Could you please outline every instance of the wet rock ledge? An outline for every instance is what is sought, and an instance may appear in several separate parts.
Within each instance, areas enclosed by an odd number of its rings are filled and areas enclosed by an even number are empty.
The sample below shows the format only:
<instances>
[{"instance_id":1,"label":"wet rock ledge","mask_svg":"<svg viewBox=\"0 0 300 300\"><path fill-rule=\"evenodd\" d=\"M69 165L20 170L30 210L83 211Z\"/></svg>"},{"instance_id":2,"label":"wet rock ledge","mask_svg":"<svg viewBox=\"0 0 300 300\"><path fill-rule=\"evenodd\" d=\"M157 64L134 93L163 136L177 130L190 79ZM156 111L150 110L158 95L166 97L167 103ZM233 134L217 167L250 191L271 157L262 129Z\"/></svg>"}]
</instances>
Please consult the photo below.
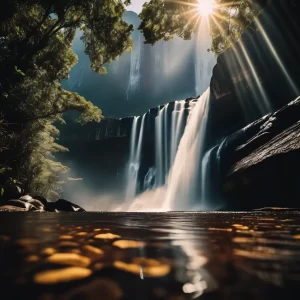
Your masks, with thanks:
<instances>
[{"instance_id":1,"label":"wet rock ledge","mask_svg":"<svg viewBox=\"0 0 300 300\"><path fill-rule=\"evenodd\" d=\"M287 207L299 207L300 189L300 97L278 111L250 125L244 129L247 136L247 131L252 131L252 136L235 148L230 159L231 163L230 167L223 181L223 192L229 200L228 209L247 209L268 206L282 206L283 204Z\"/></svg>"}]
</instances>

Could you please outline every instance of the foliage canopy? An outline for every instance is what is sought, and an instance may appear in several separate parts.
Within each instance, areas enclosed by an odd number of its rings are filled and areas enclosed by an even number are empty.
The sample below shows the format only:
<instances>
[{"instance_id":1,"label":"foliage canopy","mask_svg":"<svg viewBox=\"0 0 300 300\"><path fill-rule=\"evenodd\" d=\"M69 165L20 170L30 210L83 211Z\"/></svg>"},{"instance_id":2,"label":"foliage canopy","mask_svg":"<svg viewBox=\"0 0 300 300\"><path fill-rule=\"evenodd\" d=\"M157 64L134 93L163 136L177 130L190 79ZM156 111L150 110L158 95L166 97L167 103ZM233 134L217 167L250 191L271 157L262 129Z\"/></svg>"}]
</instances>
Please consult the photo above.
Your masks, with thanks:
<instances>
[{"instance_id":1,"label":"foliage canopy","mask_svg":"<svg viewBox=\"0 0 300 300\"><path fill-rule=\"evenodd\" d=\"M5 169L12 176L22 183L28 191L50 197L56 197L60 189L58 185L60 174L67 172L68 168L55 161L54 153L68 150L57 143L59 132L54 124L58 122L63 122L63 114L68 111L73 110L80 112L78 122L83 123L94 121L99 122L102 118L102 111L80 95L64 90L60 84L63 79L67 79L71 69L77 62L77 57L72 50L72 43L78 29L82 29L86 55L90 57L92 71L102 74L106 72L105 65L110 63L125 51L130 51L132 47L132 41L130 37L133 27L122 20L125 8L131 1L111 0L6 0L1 2L0 20L0 63L1 67L0 82L0 167L3 175Z\"/></svg>"},{"instance_id":2,"label":"foliage canopy","mask_svg":"<svg viewBox=\"0 0 300 300\"><path fill-rule=\"evenodd\" d=\"M145 4L140 15L142 22L139 28L143 33L145 38L145 42L152 45L157 41L162 39L166 41L170 39L175 35L187 40L191 39L193 32L197 31L201 17L198 6L200 1L208 1L206 0L151 0ZM214 53L219 54L229 47L233 41L238 40L242 33L253 21L258 15L266 4L268 0L215 0L215 4L213 14L208 17L213 40L211 49Z\"/></svg>"}]
</instances>

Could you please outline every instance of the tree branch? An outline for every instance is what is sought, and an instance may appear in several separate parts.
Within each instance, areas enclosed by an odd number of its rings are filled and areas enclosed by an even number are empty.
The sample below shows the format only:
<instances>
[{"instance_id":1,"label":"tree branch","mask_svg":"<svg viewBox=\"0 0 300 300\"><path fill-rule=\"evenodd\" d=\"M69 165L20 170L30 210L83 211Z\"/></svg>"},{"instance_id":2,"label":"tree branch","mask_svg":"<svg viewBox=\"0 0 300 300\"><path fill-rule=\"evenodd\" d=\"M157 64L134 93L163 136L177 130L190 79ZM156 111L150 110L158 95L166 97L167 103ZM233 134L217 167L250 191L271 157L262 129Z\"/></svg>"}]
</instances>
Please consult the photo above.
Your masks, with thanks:
<instances>
[{"instance_id":1,"label":"tree branch","mask_svg":"<svg viewBox=\"0 0 300 300\"><path fill-rule=\"evenodd\" d=\"M45 21L49 15L50 14L52 5L50 4L46 10L40 22L33 28L29 34L26 39L25 44L27 44L29 40L37 31L42 25Z\"/></svg>"},{"instance_id":2,"label":"tree branch","mask_svg":"<svg viewBox=\"0 0 300 300\"><path fill-rule=\"evenodd\" d=\"M64 28L69 28L79 23L80 22L82 17L83 17L84 13L82 13L80 17L75 21L69 23L65 23L63 24L51 33L51 35L55 34L60 30Z\"/></svg>"}]
</instances>

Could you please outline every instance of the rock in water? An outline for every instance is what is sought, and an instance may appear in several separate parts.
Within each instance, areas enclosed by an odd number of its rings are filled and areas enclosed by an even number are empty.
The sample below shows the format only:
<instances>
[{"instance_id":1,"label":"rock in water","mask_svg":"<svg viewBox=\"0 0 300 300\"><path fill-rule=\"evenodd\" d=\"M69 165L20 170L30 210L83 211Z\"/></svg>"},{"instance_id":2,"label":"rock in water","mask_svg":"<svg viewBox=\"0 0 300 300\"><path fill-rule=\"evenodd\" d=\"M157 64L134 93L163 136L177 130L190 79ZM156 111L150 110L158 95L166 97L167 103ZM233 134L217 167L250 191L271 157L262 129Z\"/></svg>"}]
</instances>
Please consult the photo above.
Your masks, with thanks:
<instances>
[{"instance_id":1,"label":"rock in water","mask_svg":"<svg viewBox=\"0 0 300 300\"><path fill-rule=\"evenodd\" d=\"M48 202L44 197L36 196L32 197L28 195L24 195L18 199L14 199L6 200L0 204L0 211L6 211L10 212L17 211L25 211L48 212L85 212L85 210L79 206L73 203L63 199L60 199L55 202Z\"/></svg>"}]
</instances>

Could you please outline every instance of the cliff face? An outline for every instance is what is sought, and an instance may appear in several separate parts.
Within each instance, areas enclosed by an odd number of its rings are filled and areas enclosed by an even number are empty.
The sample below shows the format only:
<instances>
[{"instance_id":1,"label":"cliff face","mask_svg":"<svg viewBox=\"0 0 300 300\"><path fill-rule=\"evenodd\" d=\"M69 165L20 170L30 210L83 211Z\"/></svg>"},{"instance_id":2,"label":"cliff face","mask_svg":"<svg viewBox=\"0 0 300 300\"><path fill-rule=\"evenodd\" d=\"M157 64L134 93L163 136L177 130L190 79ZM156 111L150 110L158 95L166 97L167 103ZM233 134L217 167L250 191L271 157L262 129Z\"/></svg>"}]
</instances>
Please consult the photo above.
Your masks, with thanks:
<instances>
[{"instance_id":1,"label":"cliff face","mask_svg":"<svg viewBox=\"0 0 300 300\"><path fill-rule=\"evenodd\" d=\"M101 141L113 138L120 138L129 137L132 125L133 117L129 117L127 118L119 118L121 119L113 118L106 118L99 123L89 123L83 126L72 122L68 123L60 128L61 134L61 140L63 143L78 142L78 143L83 142Z\"/></svg>"},{"instance_id":2,"label":"cliff face","mask_svg":"<svg viewBox=\"0 0 300 300\"><path fill-rule=\"evenodd\" d=\"M286 207L300 207L299 199L300 195L300 190L299 188L300 176L299 172L300 164L300 97L293 101L275 113L257 123L249 125L245 130L245 134L246 140L240 140L233 148L231 154L224 158L229 162L230 167L228 173L224 175L223 184L223 190L224 194L227 198L227 209L246 209L275 206ZM248 130L252 132L247 134Z\"/></svg>"},{"instance_id":3,"label":"cliff face","mask_svg":"<svg viewBox=\"0 0 300 300\"><path fill-rule=\"evenodd\" d=\"M255 25L254 32L247 31L241 40L220 56L214 69L211 84L212 99L211 106L211 134L214 140L228 136L220 147L221 157L220 181L221 193L225 199L227 209L249 209L270 206L277 206L298 207L299 190L298 183L300 179L298 174L300 141L299 136L299 99L289 102L299 96L300 82L300 45L299 41L300 27L299 15L300 5L297 1L278 1L271 3L265 10ZM259 119L246 127L245 126L256 119ZM267 114L277 110L275 114Z\"/></svg>"},{"instance_id":4,"label":"cliff face","mask_svg":"<svg viewBox=\"0 0 300 300\"><path fill-rule=\"evenodd\" d=\"M216 139L224 137L259 118L278 109L299 96L300 60L300 45L299 41L300 31L300 23L299 18L300 2L292 0L273 0L265 9L256 22L245 33L239 42L218 57L217 63L213 70L213 75L211 81L212 104L211 115L211 133Z\"/></svg>"}]
</instances>

